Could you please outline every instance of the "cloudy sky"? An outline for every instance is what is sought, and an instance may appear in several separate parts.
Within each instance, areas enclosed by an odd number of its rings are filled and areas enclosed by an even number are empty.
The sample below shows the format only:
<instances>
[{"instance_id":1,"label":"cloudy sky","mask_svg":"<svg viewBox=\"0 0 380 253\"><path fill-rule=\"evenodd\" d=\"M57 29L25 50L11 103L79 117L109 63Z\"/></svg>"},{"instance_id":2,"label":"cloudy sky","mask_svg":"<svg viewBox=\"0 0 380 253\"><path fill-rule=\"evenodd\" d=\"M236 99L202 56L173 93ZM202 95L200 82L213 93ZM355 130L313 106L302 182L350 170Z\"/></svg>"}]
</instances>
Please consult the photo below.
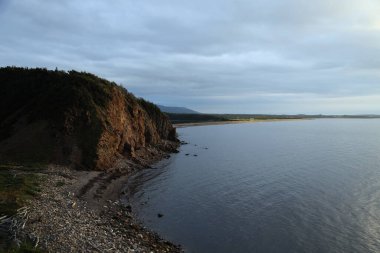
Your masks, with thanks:
<instances>
[{"instance_id":1,"label":"cloudy sky","mask_svg":"<svg viewBox=\"0 0 380 253\"><path fill-rule=\"evenodd\" d=\"M0 66L45 67L55 69L87 71L121 84L135 94L160 104L171 106L184 106L203 112L224 113L313 113L336 114L380 113L380 0L320 0L316 1L294 0L158 0L114 0L110 1L82 0L0 0Z\"/></svg>"}]
</instances>

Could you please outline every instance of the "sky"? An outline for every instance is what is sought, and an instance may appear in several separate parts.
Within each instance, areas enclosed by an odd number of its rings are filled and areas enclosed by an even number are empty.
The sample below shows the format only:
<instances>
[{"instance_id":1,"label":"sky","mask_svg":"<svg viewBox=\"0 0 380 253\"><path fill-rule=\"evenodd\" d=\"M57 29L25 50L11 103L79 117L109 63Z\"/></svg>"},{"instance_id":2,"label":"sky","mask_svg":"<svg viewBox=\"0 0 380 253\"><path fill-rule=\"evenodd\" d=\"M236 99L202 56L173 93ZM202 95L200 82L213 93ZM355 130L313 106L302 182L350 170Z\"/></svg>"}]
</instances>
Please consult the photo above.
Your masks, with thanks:
<instances>
[{"instance_id":1,"label":"sky","mask_svg":"<svg viewBox=\"0 0 380 253\"><path fill-rule=\"evenodd\" d=\"M136 95L165 106L183 106L206 113L324 114L380 114L380 0L320 0L316 1L294 0L191 0L133 0L64 0L0 0L0 66L41 67L51 69L87 71L120 84Z\"/></svg>"}]
</instances>

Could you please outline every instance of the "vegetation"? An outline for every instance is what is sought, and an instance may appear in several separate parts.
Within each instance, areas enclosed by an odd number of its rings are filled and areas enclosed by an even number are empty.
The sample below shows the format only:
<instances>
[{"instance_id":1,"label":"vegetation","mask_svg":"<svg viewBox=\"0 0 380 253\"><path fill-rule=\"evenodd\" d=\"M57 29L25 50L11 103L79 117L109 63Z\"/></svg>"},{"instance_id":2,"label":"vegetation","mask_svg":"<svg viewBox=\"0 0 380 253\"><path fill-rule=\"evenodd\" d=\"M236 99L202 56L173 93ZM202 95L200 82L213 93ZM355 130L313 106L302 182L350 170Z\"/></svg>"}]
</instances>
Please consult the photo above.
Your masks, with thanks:
<instances>
[{"instance_id":1,"label":"vegetation","mask_svg":"<svg viewBox=\"0 0 380 253\"><path fill-rule=\"evenodd\" d=\"M302 114L296 115L278 115L256 114L184 114L170 113L166 113L173 124L174 123L188 123L211 122L225 121L250 120L264 120L287 119L306 119L329 118L379 118L379 115L306 115Z\"/></svg>"},{"instance_id":2,"label":"vegetation","mask_svg":"<svg viewBox=\"0 0 380 253\"><path fill-rule=\"evenodd\" d=\"M247 120L254 120L252 119L261 120L285 119L299 119L304 118L304 116L296 115L272 115L250 114L185 114L167 113L172 123L187 123L210 122L228 121Z\"/></svg>"},{"instance_id":3,"label":"vegetation","mask_svg":"<svg viewBox=\"0 0 380 253\"><path fill-rule=\"evenodd\" d=\"M97 146L101 135L107 127L107 107L117 89L124 92L129 112L133 112L133 106L141 106L152 120L158 124L163 115L158 107L143 99L138 99L126 90L114 83L85 72L49 70L40 68L34 69L11 67L0 68L0 162L24 164L37 163L47 163L68 157L75 148L79 148L80 167L90 169L94 167L97 156ZM1 147L7 140L6 148Z\"/></svg>"},{"instance_id":4,"label":"vegetation","mask_svg":"<svg viewBox=\"0 0 380 253\"><path fill-rule=\"evenodd\" d=\"M42 252L39 248L35 248L34 245L28 242L23 242L19 247L15 246L13 246L5 251L8 253L42 253ZM1 249L0 252L2 252Z\"/></svg>"},{"instance_id":5,"label":"vegetation","mask_svg":"<svg viewBox=\"0 0 380 253\"><path fill-rule=\"evenodd\" d=\"M138 102L150 116L154 117L153 118L161 116L161 111L158 106L142 98L138 98L137 100Z\"/></svg>"},{"instance_id":6,"label":"vegetation","mask_svg":"<svg viewBox=\"0 0 380 253\"><path fill-rule=\"evenodd\" d=\"M5 215L10 216L15 214L17 209L18 209L24 205L26 200L36 196L39 191L39 187L42 177L33 172L28 171L28 169L23 168L19 168L16 169L3 166L0 169L0 216Z\"/></svg>"},{"instance_id":7,"label":"vegetation","mask_svg":"<svg viewBox=\"0 0 380 253\"><path fill-rule=\"evenodd\" d=\"M207 122L211 122L226 121L230 120L221 115L203 114L184 114L170 113L166 113L173 124L178 123L188 123Z\"/></svg>"},{"instance_id":8,"label":"vegetation","mask_svg":"<svg viewBox=\"0 0 380 253\"><path fill-rule=\"evenodd\" d=\"M49 162L53 154L55 142L54 137L58 137L57 133L65 133L79 137L79 144L83 150L86 165L91 166L92 157L96 155L94 144L94 140L100 132L100 123L96 115L98 107L104 107L110 99L112 87L117 85L88 73L72 71L68 72L60 71L49 71L45 69L31 69L11 67L0 68L0 141L10 136L16 124L27 124L39 121L48 122L51 138L44 133L39 136L30 136L36 138L36 144L31 148L26 146L26 150L10 151L0 158L3 162L7 160L13 162ZM40 125L31 125L30 132L38 133ZM91 121L91 129L85 126Z\"/></svg>"},{"instance_id":9,"label":"vegetation","mask_svg":"<svg viewBox=\"0 0 380 253\"><path fill-rule=\"evenodd\" d=\"M110 97L110 89L114 84L88 73L72 71L68 72L60 71L49 71L45 69L31 69L10 67L0 68L0 84L1 97L0 104L0 118L4 119L9 117L16 111L20 116L25 110L32 113L27 117L30 121L36 119L53 119L57 122L64 120L64 114L68 108L85 106L87 109L90 105L105 106Z\"/></svg>"},{"instance_id":10,"label":"vegetation","mask_svg":"<svg viewBox=\"0 0 380 253\"><path fill-rule=\"evenodd\" d=\"M177 135L174 128L171 127L169 118L166 113L162 113L161 109L156 105L142 98L138 98L137 100L141 107L146 111L149 116L150 119L154 122L160 136L160 138L173 141L177 141ZM146 132L145 135L146 140L150 140L150 134ZM171 129L171 131L166 131L167 129Z\"/></svg>"},{"instance_id":11,"label":"vegetation","mask_svg":"<svg viewBox=\"0 0 380 253\"><path fill-rule=\"evenodd\" d=\"M35 172L41 169L34 167L24 167L18 166L0 165L0 217L7 216L12 216L16 214L17 210L25 205L27 200L29 200L38 195L40 190L40 184L44 178ZM34 253L42 252L31 244L27 242L23 242L19 247L11 244L8 237L8 233L0 230L0 252L25 253L27 252Z\"/></svg>"}]
</instances>

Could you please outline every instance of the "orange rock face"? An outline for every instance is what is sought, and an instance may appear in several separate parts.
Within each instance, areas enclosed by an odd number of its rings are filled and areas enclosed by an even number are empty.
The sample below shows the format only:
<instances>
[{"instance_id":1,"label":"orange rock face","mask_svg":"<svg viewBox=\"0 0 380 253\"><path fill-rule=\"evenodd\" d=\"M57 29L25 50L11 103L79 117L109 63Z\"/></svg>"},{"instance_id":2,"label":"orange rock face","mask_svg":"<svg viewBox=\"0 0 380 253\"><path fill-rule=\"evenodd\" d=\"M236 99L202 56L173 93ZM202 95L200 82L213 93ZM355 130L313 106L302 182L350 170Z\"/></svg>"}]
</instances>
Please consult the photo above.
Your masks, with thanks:
<instances>
[{"instance_id":1,"label":"orange rock face","mask_svg":"<svg viewBox=\"0 0 380 253\"><path fill-rule=\"evenodd\" d=\"M99 140L97 147L97 153L98 157L96 164L96 168L106 168L112 166L116 159L121 156L132 157L136 156L136 150L144 149L148 147L153 147L166 142L164 141L176 141L175 129L172 126L165 115L161 114L152 116L140 104L133 100L126 97L123 91L115 87L112 91L112 98L104 112L100 112L103 116L102 123L104 124L104 128Z\"/></svg>"}]
</instances>

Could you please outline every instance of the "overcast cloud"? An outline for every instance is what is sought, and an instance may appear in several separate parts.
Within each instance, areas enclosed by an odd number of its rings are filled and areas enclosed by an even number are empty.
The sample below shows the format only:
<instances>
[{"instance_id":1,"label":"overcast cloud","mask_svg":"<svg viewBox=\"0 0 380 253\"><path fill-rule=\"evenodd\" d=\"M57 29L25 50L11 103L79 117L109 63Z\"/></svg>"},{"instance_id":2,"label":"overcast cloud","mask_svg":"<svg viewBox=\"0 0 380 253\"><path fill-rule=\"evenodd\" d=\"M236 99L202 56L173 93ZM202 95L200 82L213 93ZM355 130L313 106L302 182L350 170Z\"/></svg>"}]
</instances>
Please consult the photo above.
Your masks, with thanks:
<instances>
[{"instance_id":1,"label":"overcast cloud","mask_svg":"<svg viewBox=\"0 0 380 253\"><path fill-rule=\"evenodd\" d=\"M293 0L232 0L228 1L216 0L143 0L139 1L125 0L100 1L90 0L26 0L22 1L0 0L0 66L44 67L68 70L73 69L90 72L121 84L135 94L160 104L172 106L185 106L202 112L231 113L316 113L335 114L380 113L380 2L376 0L323 0L315 1Z\"/></svg>"}]
</instances>

